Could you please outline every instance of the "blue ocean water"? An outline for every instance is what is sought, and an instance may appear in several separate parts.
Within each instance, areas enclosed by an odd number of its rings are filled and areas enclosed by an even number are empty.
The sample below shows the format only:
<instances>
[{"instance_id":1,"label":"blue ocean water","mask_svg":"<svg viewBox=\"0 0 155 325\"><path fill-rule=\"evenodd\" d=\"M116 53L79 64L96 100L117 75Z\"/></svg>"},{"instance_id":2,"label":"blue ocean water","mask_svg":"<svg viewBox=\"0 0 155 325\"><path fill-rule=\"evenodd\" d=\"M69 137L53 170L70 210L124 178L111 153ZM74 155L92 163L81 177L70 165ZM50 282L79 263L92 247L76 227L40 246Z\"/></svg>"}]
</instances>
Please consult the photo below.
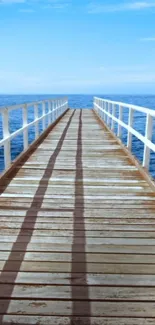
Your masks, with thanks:
<instances>
[{"instance_id":1,"label":"blue ocean water","mask_svg":"<svg viewBox=\"0 0 155 325\"><path fill-rule=\"evenodd\" d=\"M136 105L141 106L148 108L155 109L155 95L108 95L104 94L96 95L67 95L69 99L69 108L93 108L93 97L95 96L112 100ZM50 95L0 95L0 107L13 105L31 102L38 101L46 99L55 98L63 96L63 95ZM10 123L9 127L11 132L15 131L22 126L22 110L15 110L10 113ZM134 112L134 128L142 134L145 135L145 125L146 121L145 114L138 112ZM23 149L23 135L19 135L11 141L11 155L13 160ZM132 149L133 154L142 162L143 156L143 150L144 146L138 139L133 136ZM155 154L151 152L150 172L155 179ZM4 170L4 161L3 148L0 148L0 171ZM34 140L34 126L29 129L29 144ZM30 107L28 115L28 121L32 121L34 118L34 114L33 107ZM127 123L128 115L128 110L124 108L123 113L123 121ZM127 139L127 134L125 130L123 130L122 135L122 140L126 145ZM152 140L155 144L155 122L154 120L153 129L153 135ZM0 118L0 140L2 137L2 126L1 115ZM42 127L40 122L39 128L41 133ZM39 107L39 116L41 113L41 107ZM116 110L116 117L118 114L118 110ZM117 132L117 128L115 128L115 132Z\"/></svg>"}]
</instances>

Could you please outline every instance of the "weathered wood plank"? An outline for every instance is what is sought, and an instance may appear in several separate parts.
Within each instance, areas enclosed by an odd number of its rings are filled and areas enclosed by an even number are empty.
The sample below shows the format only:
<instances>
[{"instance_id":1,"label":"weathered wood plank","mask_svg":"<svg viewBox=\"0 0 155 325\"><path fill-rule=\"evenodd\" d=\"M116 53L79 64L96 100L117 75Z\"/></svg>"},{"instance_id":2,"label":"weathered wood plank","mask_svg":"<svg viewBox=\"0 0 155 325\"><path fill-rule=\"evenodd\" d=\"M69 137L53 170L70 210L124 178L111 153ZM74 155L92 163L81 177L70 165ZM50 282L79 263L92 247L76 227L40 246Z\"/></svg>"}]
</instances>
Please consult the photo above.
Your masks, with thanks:
<instances>
[{"instance_id":1,"label":"weathered wood plank","mask_svg":"<svg viewBox=\"0 0 155 325\"><path fill-rule=\"evenodd\" d=\"M100 230L101 228L108 229L109 224L111 229L120 227L120 229L126 229L130 227L130 231L132 227L132 229L139 230L139 229L153 230L155 226L155 218L149 218L143 219L145 218L138 219L128 218L124 219L118 218L85 218L85 230ZM51 217L45 217L37 217L37 221L35 224L34 229L73 229L73 218ZM24 216L0 216L1 228L21 228L22 224L24 220ZM27 221L23 223L23 228L31 229L30 228L36 217L33 216L26 219ZM76 223L77 229L81 230L81 223L80 217L78 223Z\"/></svg>"},{"instance_id":2,"label":"weathered wood plank","mask_svg":"<svg viewBox=\"0 0 155 325\"><path fill-rule=\"evenodd\" d=\"M134 254L118 254L120 253L114 254L103 254L105 253L101 254L99 248L97 254L91 253L91 254L86 253L85 256L86 263L99 263L103 264L108 263L115 263L130 264L128 263L135 264L155 264L155 261L154 256L150 255L146 255L140 254L142 255ZM62 254L58 253L42 252L44 253L38 252L26 252L24 256L24 261L44 261L49 262L47 261L56 262L72 262L72 258L71 253L62 252L64 253ZM3 261L8 259L10 252L8 251L0 251L0 261ZM82 253L78 253L74 252L74 257L77 263L79 262L83 262L83 255ZM22 253L20 255L20 251L17 255L16 251L15 253L11 255L10 259L13 261L17 261L21 259Z\"/></svg>"},{"instance_id":3,"label":"weathered wood plank","mask_svg":"<svg viewBox=\"0 0 155 325\"><path fill-rule=\"evenodd\" d=\"M92 286L104 286L139 287L155 287L155 274L150 275L142 274L105 274L87 273L87 285ZM29 284L34 285L32 284L55 285L66 285L70 286L71 282L71 277L72 277L71 273L62 273L58 272L58 273L43 272L43 273L39 272L35 273L36 272L19 272L14 281L14 272L6 272L6 270L0 278L0 284L11 284L15 282L17 284ZM84 286L86 285L84 279L84 273L74 273L72 285L78 286L76 285Z\"/></svg>"},{"instance_id":4,"label":"weathered wood plank","mask_svg":"<svg viewBox=\"0 0 155 325\"><path fill-rule=\"evenodd\" d=\"M25 315L27 316L21 315L5 315L3 319L4 321L3 325L17 324L21 325L34 325L38 324L43 325L70 325L71 319L71 317L49 316L36 316ZM90 319L91 325L154 325L155 319L155 318L134 318L132 317L128 318L118 317L120 318L114 317L91 317ZM84 324L82 325L87 325L88 323L88 318L86 317L72 317L72 321L73 320L75 325Z\"/></svg>"},{"instance_id":5,"label":"weathered wood plank","mask_svg":"<svg viewBox=\"0 0 155 325\"><path fill-rule=\"evenodd\" d=\"M87 237L86 240L86 244L89 245L125 245L129 246L134 245L144 246L144 245L149 247L153 245L154 247L155 245L155 239L145 238L109 238L92 238ZM19 238L18 239L18 243L28 243L26 242L42 244L46 243L53 244L68 244L72 245L73 243L73 237L61 237L33 236L32 235L31 240L29 236L24 236L24 235ZM7 236L1 235L0 238L0 242L3 243L11 243L16 242L17 238L17 236ZM76 245L80 245L83 239L83 237L76 237Z\"/></svg>"},{"instance_id":6,"label":"weathered wood plank","mask_svg":"<svg viewBox=\"0 0 155 325\"><path fill-rule=\"evenodd\" d=\"M97 245L93 244L87 244L85 247L85 252L88 253L105 253L112 254L110 253L139 254L148 254L155 255L155 245L147 246L148 245L143 246L126 245L120 245L114 244L110 245L106 244L101 244ZM73 252L81 252L82 248L80 244L74 245L74 249L71 244L64 244L56 243L58 244L50 243L40 243L38 246L38 243L29 243L27 246L27 252L57 252L61 253L66 252L70 252L70 254ZM19 242L15 244L13 242L1 242L1 252L6 251L11 251L13 244L14 244L14 252L18 252L23 251L23 247L20 242ZM153 255L152 258L153 260Z\"/></svg>"},{"instance_id":7,"label":"weathered wood plank","mask_svg":"<svg viewBox=\"0 0 155 325\"><path fill-rule=\"evenodd\" d=\"M97 123L91 110L84 110L81 118L81 110L76 110L64 137L63 133L73 112L68 112L59 123L27 160L24 164L20 163L16 167L16 174L13 179L7 178L8 185L0 186L0 315L0 323L15 324L69 325L72 323L76 325L153 325L155 321L155 212L155 194L153 189L140 172L138 167L107 130Z\"/></svg>"},{"instance_id":8,"label":"weathered wood plank","mask_svg":"<svg viewBox=\"0 0 155 325\"><path fill-rule=\"evenodd\" d=\"M10 291L13 291L12 298L19 299L19 298L23 299L27 298L36 299L41 296L43 300L49 299L60 299L72 300L72 290L71 286L45 285L40 284L34 285L15 285L15 287L10 284L0 284L0 298L8 298L10 294ZM105 301L107 300L114 301L118 300L118 302L122 300L126 301L146 301L150 302L155 301L155 287L150 288L146 287L118 287L120 286L115 287L93 286L89 286L89 300L95 301L96 300ZM78 285L76 288L77 300L84 300L84 293L85 287Z\"/></svg>"},{"instance_id":9,"label":"weathered wood plank","mask_svg":"<svg viewBox=\"0 0 155 325\"><path fill-rule=\"evenodd\" d=\"M85 237L90 239L96 238L96 243L102 243L102 238L146 238L155 239L155 231L118 231L120 230L114 231L116 230L102 231L93 231L85 230ZM56 237L63 237L67 238L76 237L82 238L81 235L81 230L76 230L76 236L74 236L74 230L59 230L43 229L37 230L37 229L33 231L33 236L45 237L50 236L54 239ZM5 228L1 228L0 231L0 235L2 239L2 236L14 236L19 234L20 230L20 229ZM31 228L29 229L22 229L22 234L21 232L20 236L28 236L31 232ZM80 243L80 238L79 240L79 245Z\"/></svg>"},{"instance_id":10,"label":"weathered wood plank","mask_svg":"<svg viewBox=\"0 0 155 325\"><path fill-rule=\"evenodd\" d=\"M119 218L117 222L115 219L110 222L110 220L100 220L99 218L95 224L95 219L91 220L90 218L85 225L85 230L88 231L93 231L92 235L94 238L95 232L96 231L100 231L101 234L101 228L102 228L104 232L105 230L112 231L134 231L132 232L139 231L154 231L155 229L155 219L146 221L144 218L144 225L142 221L136 224L134 222L130 224L128 220L122 224L122 220L120 219ZM55 230L59 231L64 230L73 230L73 221L70 217L70 219L63 219L62 217L58 224L58 221L55 217L55 220L48 218L42 220L42 218L37 218L37 223L35 223L34 229L39 230ZM7 221L3 221L4 217L1 218L0 219L1 223L0 224L0 228L1 230L10 229L19 229L22 227L22 229L31 229L33 221L33 218L28 220L30 221L26 223L24 223L23 228L22 226L22 222L24 219L16 217L14 218L15 220L11 219L11 222L9 222L7 216ZM80 224L80 220L79 218L79 223L76 224L76 230L80 231L81 230L83 229L83 225L82 221ZM16 222L18 221L16 220L21 221L21 222Z\"/></svg>"},{"instance_id":11,"label":"weathered wood plank","mask_svg":"<svg viewBox=\"0 0 155 325\"><path fill-rule=\"evenodd\" d=\"M103 263L105 264L99 263L87 263L87 273L114 274L154 274L155 272L155 264L127 264ZM72 263L62 262L51 262L53 261L47 262L43 261L42 263L37 261L31 262L33 261L23 261L20 266L20 271L27 272L52 272L56 273L60 272L65 273L70 273L70 272L74 273L72 270ZM6 262L7 261L0 261L0 270L2 271L4 267L5 266L5 271L11 271L16 272L19 268L19 262L17 261L11 261L10 259L10 262L4 266ZM85 266L86 262L82 263L78 262L74 262L75 273L76 272L82 273L81 272L81 270L85 270Z\"/></svg>"},{"instance_id":12,"label":"weathered wood plank","mask_svg":"<svg viewBox=\"0 0 155 325\"><path fill-rule=\"evenodd\" d=\"M110 302L91 302L91 316L103 316L110 317L108 316L127 317L155 317L155 302L144 303L146 302ZM23 300L11 300L7 313L10 314L27 315L38 315L38 308L40 315L60 315L58 316L72 315L72 301L60 301L36 300L38 301L32 300ZM89 316L87 310L83 301L77 301L77 316ZM0 300L0 314L2 314L4 309L5 303L5 299Z\"/></svg>"}]
</instances>

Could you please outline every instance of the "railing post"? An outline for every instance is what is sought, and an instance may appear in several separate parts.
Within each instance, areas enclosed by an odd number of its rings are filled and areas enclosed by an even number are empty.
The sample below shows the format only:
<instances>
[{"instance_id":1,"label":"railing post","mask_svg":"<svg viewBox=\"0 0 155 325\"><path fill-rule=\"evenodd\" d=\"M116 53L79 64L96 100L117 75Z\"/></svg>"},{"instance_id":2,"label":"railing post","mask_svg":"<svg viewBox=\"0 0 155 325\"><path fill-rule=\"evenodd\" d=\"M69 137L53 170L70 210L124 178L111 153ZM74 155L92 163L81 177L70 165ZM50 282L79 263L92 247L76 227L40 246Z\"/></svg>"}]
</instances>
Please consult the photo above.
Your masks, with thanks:
<instances>
[{"instance_id":1,"label":"railing post","mask_svg":"<svg viewBox=\"0 0 155 325\"><path fill-rule=\"evenodd\" d=\"M98 112L99 116L101 116L100 105L100 100L99 98L98 105L99 107Z\"/></svg>"},{"instance_id":2,"label":"railing post","mask_svg":"<svg viewBox=\"0 0 155 325\"><path fill-rule=\"evenodd\" d=\"M59 102L60 102L58 98L57 102L57 106L56 115L56 120L58 118L59 112Z\"/></svg>"},{"instance_id":3,"label":"railing post","mask_svg":"<svg viewBox=\"0 0 155 325\"><path fill-rule=\"evenodd\" d=\"M53 103L53 121L57 120L56 119L56 100L54 100Z\"/></svg>"},{"instance_id":4,"label":"railing post","mask_svg":"<svg viewBox=\"0 0 155 325\"><path fill-rule=\"evenodd\" d=\"M98 114L98 105L97 107L98 103L98 99L96 97L96 110Z\"/></svg>"},{"instance_id":5,"label":"railing post","mask_svg":"<svg viewBox=\"0 0 155 325\"><path fill-rule=\"evenodd\" d=\"M101 107L104 111L104 101L102 99L102 103ZM105 120L105 114L106 113L102 112L103 120Z\"/></svg>"},{"instance_id":6,"label":"railing post","mask_svg":"<svg viewBox=\"0 0 155 325\"><path fill-rule=\"evenodd\" d=\"M53 123L54 119L53 114L53 110L54 108L53 99L50 104L51 110L51 123Z\"/></svg>"},{"instance_id":7,"label":"railing post","mask_svg":"<svg viewBox=\"0 0 155 325\"><path fill-rule=\"evenodd\" d=\"M60 100L60 116L62 114L64 106L63 108L63 102L61 98Z\"/></svg>"},{"instance_id":8,"label":"railing post","mask_svg":"<svg viewBox=\"0 0 155 325\"><path fill-rule=\"evenodd\" d=\"M69 109L68 108L68 96L66 99L66 103L65 110Z\"/></svg>"},{"instance_id":9,"label":"railing post","mask_svg":"<svg viewBox=\"0 0 155 325\"><path fill-rule=\"evenodd\" d=\"M96 97L94 105L95 107L96 113L97 111L97 105L96 107L97 103L97 99Z\"/></svg>"},{"instance_id":10,"label":"railing post","mask_svg":"<svg viewBox=\"0 0 155 325\"><path fill-rule=\"evenodd\" d=\"M56 106L56 100L53 100L53 115L52 113L53 117L53 121L55 121L56 117L55 119L56 114L56 110L55 112Z\"/></svg>"},{"instance_id":11,"label":"railing post","mask_svg":"<svg viewBox=\"0 0 155 325\"><path fill-rule=\"evenodd\" d=\"M53 101L51 99L50 104L50 112L51 110L50 119L50 123L53 123L53 111L52 113L53 109Z\"/></svg>"},{"instance_id":12,"label":"railing post","mask_svg":"<svg viewBox=\"0 0 155 325\"><path fill-rule=\"evenodd\" d=\"M42 102L42 116L44 116L42 120L42 122L43 132L45 129L46 125L45 121L46 123L46 116L45 118L46 110L46 106L45 102Z\"/></svg>"},{"instance_id":13,"label":"railing post","mask_svg":"<svg viewBox=\"0 0 155 325\"><path fill-rule=\"evenodd\" d=\"M57 102L58 101L54 100L54 107L53 105L54 110L53 114L54 122L56 119L56 112Z\"/></svg>"},{"instance_id":14,"label":"railing post","mask_svg":"<svg viewBox=\"0 0 155 325\"><path fill-rule=\"evenodd\" d=\"M100 109L99 108L100 104L100 100L98 98L98 109L97 107L98 111L97 110L98 114L99 116L100 114Z\"/></svg>"},{"instance_id":15,"label":"railing post","mask_svg":"<svg viewBox=\"0 0 155 325\"><path fill-rule=\"evenodd\" d=\"M56 116L56 120L58 118L59 112L59 98L57 101L57 105Z\"/></svg>"},{"instance_id":16,"label":"railing post","mask_svg":"<svg viewBox=\"0 0 155 325\"><path fill-rule=\"evenodd\" d=\"M107 102L107 112L110 113L110 104L111 103ZM107 114L107 125L110 126L110 118Z\"/></svg>"},{"instance_id":17,"label":"railing post","mask_svg":"<svg viewBox=\"0 0 155 325\"><path fill-rule=\"evenodd\" d=\"M100 115L100 109L99 108L100 104L100 100L98 98L98 115Z\"/></svg>"},{"instance_id":18,"label":"railing post","mask_svg":"<svg viewBox=\"0 0 155 325\"><path fill-rule=\"evenodd\" d=\"M108 123L108 117L106 113L106 116L105 121L107 125ZM107 104L108 104L105 100L105 110L107 113Z\"/></svg>"},{"instance_id":19,"label":"railing post","mask_svg":"<svg viewBox=\"0 0 155 325\"><path fill-rule=\"evenodd\" d=\"M3 133L3 138L8 140L5 141L4 148L4 159L5 169L8 168L11 162L11 155L10 146L10 142L9 135L10 137L9 126L8 114L8 110L6 107L2 113L2 117Z\"/></svg>"},{"instance_id":20,"label":"railing post","mask_svg":"<svg viewBox=\"0 0 155 325\"><path fill-rule=\"evenodd\" d=\"M112 116L116 117L115 116L116 112L116 105L114 104L112 104ZM111 128L114 132L115 122L112 118L112 123Z\"/></svg>"},{"instance_id":21,"label":"railing post","mask_svg":"<svg viewBox=\"0 0 155 325\"><path fill-rule=\"evenodd\" d=\"M61 100L58 100L58 109L57 118L60 116L61 112L60 108L61 104Z\"/></svg>"},{"instance_id":22,"label":"railing post","mask_svg":"<svg viewBox=\"0 0 155 325\"><path fill-rule=\"evenodd\" d=\"M104 109L105 112L106 109L106 104L104 100L103 99L103 103L102 108ZM103 116L104 122L106 122L106 114L104 111Z\"/></svg>"},{"instance_id":23,"label":"railing post","mask_svg":"<svg viewBox=\"0 0 155 325\"><path fill-rule=\"evenodd\" d=\"M99 108L98 110L99 101L98 103L98 99L97 97L96 102L97 108L96 106L97 113L98 115Z\"/></svg>"},{"instance_id":24,"label":"railing post","mask_svg":"<svg viewBox=\"0 0 155 325\"><path fill-rule=\"evenodd\" d=\"M153 121L153 117L151 115L147 114L146 124L145 139L147 140L151 140L152 138ZM150 157L150 149L145 142L144 147L143 164L143 166L147 168L148 169L149 169Z\"/></svg>"},{"instance_id":25,"label":"railing post","mask_svg":"<svg viewBox=\"0 0 155 325\"><path fill-rule=\"evenodd\" d=\"M23 111L23 128L24 126L23 135L24 149L25 151L28 147L28 116L27 112L28 108L26 104L25 104L22 109Z\"/></svg>"},{"instance_id":26,"label":"railing post","mask_svg":"<svg viewBox=\"0 0 155 325\"><path fill-rule=\"evenodd\" d=\"M100 106L99 104L100 108L100 117L103 119L102 104L103 102L101 98L100 101Z\"/></svg>"},{"instance_id":27,"label":"railing post","mask_svg":"<svg viewBox=\"0 0 155 325\"><path fill-rule=\"evenodd\" d=\"M121 106L119 106L119 120L122 121L123 113L123 107ZM117 133L118 137L121 137L122 131L122 127L119 123L118 125L118 132Z\"/></svg>"},{"instance_id":28,"label":"railing post","mask_svg":"<svg viewBox=\"0 0 155 325\"><path fill-rule=\"evenodd\" d=\"M100 99L100 103L99 106L102 110L102 99ZM100 109L100 117L102 118L103 113Z\"/></svg>"},{"instance_id":29,"label":"railing post","mask_svg":"<svg viewBox=\"0 0 155 325\"><path fill-rule=\"evenodd\" d=\"M93 105L94 109L95 111L96 109L96 105L95 107L96 102L96 98L94 97Z\"/></svg>"},{"instance_id":30,"label":"railing post","mask_svg":"<svg viewBox=\"0 0 155 325\"><path fill-rule=\"evenodd\" d=\"M108 113L111 114L112 112L112 105L113 104L109 103L108 108ZM111 117L109 117L109 126L111 130L111 125L112 121Z\"/></svg>"},{"instance_id":31,"label":"railing post","mask_svg":"<svg viewBox=\"0 0 155 325\"><path fill-rule=\"evenodd\" d=\"M61 100L62 109L61 107L61 114L63 114L63 113L66 109L66 103L65 105L66 101L66 98L63 102L63 100Z\"/></svg>"},{"instance_id":32,"label":"railing post","mask_svg":"<svg viewBox=\"0 0 155 325\"><path fill-rule=\"evenodd\" d=\"M129 108L129 112L128 125L130 127L132 127L133 119L134 110L131 108ZM128 149L130 149L131 151L132 145L132 132L131 134L130 130L128 130L128 134L127 145Z\"/></svg>"},{"instance_id":33,"label":"railing post","mask_svg":"<svg viewBox=\"0 0 155 325\"><path fill-rule=\"evenodd\" d=\"M51 113L50 115L51 109L51 101L48 101L48 127L51 123Z\"/></svg>"},{"instance_id":34,"label":"railing post","mask_svg":"<svg viewBox=\"0 0 155 325\"><path fill-rule=\"evenodd\" d=\"M59 100L60 107L59 112L59 117L62 113L62 99Z\"/></svg>"},{"instance_id":35,"label":"railing post","mask_svg":"<svg viewBox=\"0 0 155 325\"><path fill-rule=\"evenodd\" d=\"M54 122L56 119L56 112L57 102L58 101L54 100L54 110L53 114Z\"/></svg>"},{"instance_id":36,"label":"railing post","mask_svg":"<svg viewBox=\"0 0 155 325\"><path fill-rule=\"evenodd\" d=\"M35 124L35 139L37 139L39 135L38 120L37 122L38 116L38 104L35 104L34 107L34 117L36 121Z\"/></svg>"}]
</instances>

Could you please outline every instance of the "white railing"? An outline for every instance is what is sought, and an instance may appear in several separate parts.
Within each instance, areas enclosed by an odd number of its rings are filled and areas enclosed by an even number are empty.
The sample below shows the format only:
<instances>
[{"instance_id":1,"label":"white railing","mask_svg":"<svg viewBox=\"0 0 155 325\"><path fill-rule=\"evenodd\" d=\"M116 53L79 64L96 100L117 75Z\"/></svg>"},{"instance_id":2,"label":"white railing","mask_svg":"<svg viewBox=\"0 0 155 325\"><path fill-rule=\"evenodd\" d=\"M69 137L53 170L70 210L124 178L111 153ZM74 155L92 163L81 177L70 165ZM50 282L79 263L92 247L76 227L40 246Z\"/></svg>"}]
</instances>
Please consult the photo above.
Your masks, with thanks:
<instances>
[{"instance_id":1,"label":"white railing","mask_svg":"<svg viewBox=\"0 0 155 325\"><path fill-rule=\"evenodd\" d=\"M65 96L65 98L53 99L24 104L22 104L6 107L0 107L0 113L2 116L2 125L3 137L0 141L0 147L4 147L4 164L6 170L10 166L11 162L11 156L10 141L18 135L23 133L23 146L25 151L29 147L28 140L28 130L31 126L35 126L35 140L40 136L39 131L39 122L42 121L42 132L51 124L59 118L61 114L63 114L68 108L68 100ZM13 110L17 110L22 108L22 127L11 134L9 130L10 123L9 116L9 112ZM34 107L34 120L28 124L28 110L30 107ZM41 116L39 116L38 112L39 104L41 108Z\"/></svg>"},{"instance_id":2,"label":"white railing","mask_svg":"<svg viewBox=\"0 0 155 325\"><path fill-rule=\"evenodd\" d=\"M155 151L155 145L152 141L153 123L153 119L155 116L155 110L124 103L112 101L100 98L94 97L94 109L98 114L105 122L112 131L114 130L116 122L118 126L117 131L117 136L121 138L122 132L122 128L126 129L128 133L127 138L127 146L129 150L131 150L132 144L132 135L139 139L144 144L143 161L143 166L148 169L150 164L150 150ZM144 136L133 128L134 110L145 114L146 117L145 136ZM128 108L128 125L123 120L123 109ZM118 107L119 113L118 119L116 116L116 107Z\"/></svg>"}]
</instances>

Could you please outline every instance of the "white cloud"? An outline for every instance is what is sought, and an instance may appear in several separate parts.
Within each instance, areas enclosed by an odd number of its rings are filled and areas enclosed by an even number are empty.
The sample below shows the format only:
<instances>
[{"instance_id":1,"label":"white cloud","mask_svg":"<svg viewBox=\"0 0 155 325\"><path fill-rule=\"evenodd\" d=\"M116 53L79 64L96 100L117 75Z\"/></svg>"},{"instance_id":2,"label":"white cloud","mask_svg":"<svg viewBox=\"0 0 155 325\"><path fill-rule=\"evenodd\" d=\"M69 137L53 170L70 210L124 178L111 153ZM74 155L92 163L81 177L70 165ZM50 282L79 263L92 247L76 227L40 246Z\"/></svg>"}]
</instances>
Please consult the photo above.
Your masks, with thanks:
<instances>
[{"instance_id":1,"label":"white cloud","mask_svg":"<svg viewBox=\"0 0 155 325\"><path fill-rule=\"evenodd\" d=\"M60 10L65 8L69 6L70 2L70 0L66 1L67 0L0 0L0 5L18 4L22 3L35 4L42 6L44 7L42 8L51 9L49 8L56 9ZM20 12L25 12L29 13L34 11L33 10L28 8L22 9L20 9Z\"/></svg>"},{"instance_id":2,"label":"white cloud","mask_svg":"<svg viewBox=\"0 0 155 325\"><path fill-rule=\"evenodd\" d=\"M37 84L41 83L41 78L37 76L36 76L21 74L18 73L13 71L0 71L0 81L4 82L2 83L7 83L7 82L11 83L22 84L22 83L29 84L34 85L32 84Z\"/></svg>"},{"instance_id":3,"label":"white cloud","mask_svg":"<svg viewBox=\"0 0 155 325\"><path fill-rule=\"evenodd\" d=\"M98 69L98 80L100 80L100 83L108 85L113 84L111 85L120 84L147 84L151 84L155 83L155 68L150 65L140 65L114 66L110 65L112 66L100 66Z\"/></svg>"},{"instance_id":4,"label":"white cloud","mask_svg":"<svg viewBox=\"0 0 155 325\"><path fill-rule=\"evenodd\" d=\"M66 8L70 5L70 0L69 1L61 0L47 0L45 4L45 2L42 2L43 6L42 8L45 9L53 9L62 10Z\"/></svg>"},{"instance_id":5,"label":"white cloud","mask_svg":"<svg viewBox=\"0 0 155 325\"><path fill-rule=\"evenodd\" d=\"M108 82L115 83L132 83L130 84L139 83L155 83L155 73L147 73L149 74L143 73L130 73L126 74L121 74L114 76L109 77L109 80L105 80Z\"/></svg>"},{"instance_id":6,"label":"white cloud","mask_svg":"<svg viewBox=\"0 0 155 325\"><path fill-rule=\"evenodd\" d=\"M150 71L152 70L149 65L134 65L118 66L114 66L110 65L112 66L100 66L99 69L101 71L108 72L112 73L110 72L114 72L123 73L121 72L127 73L134 72L132 73L139 72L145 72L150 70Z\"/></svg>"},{"instance_id":7,"label":"white cloud","mask_svg":"<svg viewBox=\"0 0 155 325\"><path fill-rule=\"evenodd\" d=\"M155 37L146 37L148 38L144 38L140 39L140 41L145 42L155 42Z\"/></svg>"},{"instance_id":8,"label":"white cloud","mask_svg":"<svg viewBox=\"0 0 155 325\"><path fill-rule=\"evenodd\" d=\"M44 9L53 9L62 10L68 7L70 5L67 3L56 3L58 4L54 3L56 4L48 4L42 7Z\"/></svg>"},{"instance_id":9,"label":"white cloud","mask_svg":"<svg viewBox=\"0 0 155 325\"><path fill-rule=\"evenodd\" d=\"M24 13L34 13L34 10L32 9L20 9L19 12Z\"/></svg>"},{"instance_id":10,"label":"white cloud","mask_svg":"<svg viewBox=\"0 0 155 325\"><path fill-rule=\"evenodd\" d=\"M100 71L105 71L107 69L103 66L100 66L99 70L100 68Z\"/></svg>"},{"instance_id":11,"label":"white cloud","mask_svg":"<svg viewBox=\"0 0 155 325\"><path fill-rule=\"evenodd\" d=\"M128 73L118 73L113 74L111 73L106 74L102 74L102 76L92 76L91 75L89 79L75 77L71 78L66 78L52 81L49 83L51 84L59 86L71 86L71 85L76 87L83 86L90 86L109 85L126 84L132 84L155 83L155 72L149 73L138 73L130 72Z\"/></svg>"},{"instance_id":12,"label":"white cloud","mask_svg":"<svg viewBox=\"0 0 155 325\"><path fill-rule=\"evenodd\" d=\"M155 8L155 3L154 1L152 2L143 1L139 2L133 2L121 3L113 5L107 5L99 3L98 4L92 3L89 4L88 8L88 12L92 14L107 13L117 12L130 11L135 11L147 9L151 8Z\"/></svg>"},{"instance_id":13,"label":"white cloud","mask_svg":"<svg viewBox=\"0 0 155 325\"><path fill-rule=\"evenodd\" d=\"M12 4L21 3L25 3L25 0L0 0L0 5L5 5Z\"/></svg>"}]
</instances>

